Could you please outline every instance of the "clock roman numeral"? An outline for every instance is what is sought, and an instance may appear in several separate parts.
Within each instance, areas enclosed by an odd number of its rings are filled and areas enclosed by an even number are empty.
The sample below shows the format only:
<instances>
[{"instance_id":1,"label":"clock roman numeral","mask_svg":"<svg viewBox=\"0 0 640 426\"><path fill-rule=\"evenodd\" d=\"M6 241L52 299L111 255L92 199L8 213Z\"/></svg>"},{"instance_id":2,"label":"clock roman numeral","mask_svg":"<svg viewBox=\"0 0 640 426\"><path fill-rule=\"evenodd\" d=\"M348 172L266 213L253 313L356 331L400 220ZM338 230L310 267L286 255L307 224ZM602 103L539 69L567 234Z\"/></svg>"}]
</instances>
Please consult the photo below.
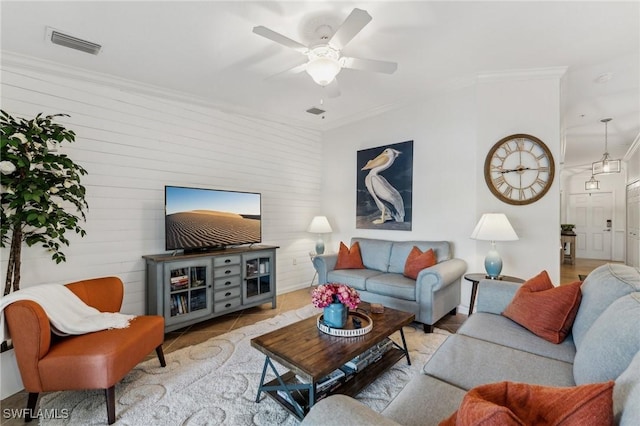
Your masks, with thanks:
<instances>
[{"instance_id":1,"label":"clock roman numeral","mask_svg":"<svg viewBox=\"0 0 640 426\"><path fill-rule=\"evenodd\" d=\"M493 183L496 188L498 188L505 184L504 176L500 176L494 179L493 178Z\"/></svg>"}]
</instances>

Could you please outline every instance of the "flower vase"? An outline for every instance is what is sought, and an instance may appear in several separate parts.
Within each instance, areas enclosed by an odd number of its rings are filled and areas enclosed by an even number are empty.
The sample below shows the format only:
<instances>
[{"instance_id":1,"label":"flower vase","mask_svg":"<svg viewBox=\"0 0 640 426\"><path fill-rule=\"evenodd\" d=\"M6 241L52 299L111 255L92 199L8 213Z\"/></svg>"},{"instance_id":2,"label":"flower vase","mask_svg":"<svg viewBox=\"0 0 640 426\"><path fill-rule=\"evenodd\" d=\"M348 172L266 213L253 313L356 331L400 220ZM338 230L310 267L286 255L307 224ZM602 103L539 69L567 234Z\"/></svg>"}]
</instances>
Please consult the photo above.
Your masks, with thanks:
<instances>
[{"instance_id":1,"label":"flower vase","mask_svg":"<svg viewBox=\"0 0 640 426\"><path fill-rule=\"evenodd\" d=\"M332 303L324 308L324 315L323 313L324 322L328 327L341 329L345 327L348 316L348 309L344 304L340 303Z\"/></svg>"}]
</instances>

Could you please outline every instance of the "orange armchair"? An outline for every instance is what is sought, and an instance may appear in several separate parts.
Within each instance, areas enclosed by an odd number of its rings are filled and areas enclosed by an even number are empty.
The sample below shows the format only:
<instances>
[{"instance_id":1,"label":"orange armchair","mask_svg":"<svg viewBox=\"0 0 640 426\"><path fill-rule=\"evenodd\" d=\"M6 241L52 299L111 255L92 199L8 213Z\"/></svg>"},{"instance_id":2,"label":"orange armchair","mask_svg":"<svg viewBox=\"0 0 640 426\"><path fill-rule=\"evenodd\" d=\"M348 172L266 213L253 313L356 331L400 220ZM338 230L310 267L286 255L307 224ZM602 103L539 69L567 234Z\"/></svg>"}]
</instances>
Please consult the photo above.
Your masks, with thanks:
<instances>
[{"instance_id":1,"label":"orange armchair","mask_svg":"<svg viewBox=\"0 0 640 426\"><path fill-rule=\"evenodd\" d=\"M29 392L25 422L30 421L40 392L88 389L105 389L108 423L115 423L115 385L154 349L162 367L166 366L162 349L164 338L164 318L159 316L138 316L131 321L128 328L105 330L81 335L62 337L52 335L48 318L40 305L32 301L25 300L15 302L5 308L5 316L25 390ZM66 286L88 305L104 312L120 312L123 296L123 283L118 277L104 277L71 283Z\"/></svg>"}]
</instances>

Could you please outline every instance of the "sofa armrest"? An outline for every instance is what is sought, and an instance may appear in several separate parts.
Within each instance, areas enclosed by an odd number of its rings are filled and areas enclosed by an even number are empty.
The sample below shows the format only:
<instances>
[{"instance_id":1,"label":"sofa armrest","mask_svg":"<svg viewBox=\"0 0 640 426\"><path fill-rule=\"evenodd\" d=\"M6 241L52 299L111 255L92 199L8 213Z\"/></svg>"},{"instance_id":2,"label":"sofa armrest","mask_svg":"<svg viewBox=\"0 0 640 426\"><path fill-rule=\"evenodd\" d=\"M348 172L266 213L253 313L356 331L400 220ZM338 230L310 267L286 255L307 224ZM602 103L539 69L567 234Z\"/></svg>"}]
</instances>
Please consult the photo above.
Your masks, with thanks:
<instances>
[{"instance_id":1,"label":"sofa armrest","mask_svg":"<svg viewBox=\"0 0 640 426\"><path fill-rule=\"evenodd\" d=\"M434 292L455 282L460 279L467 269L467 264L464 260L454 258L438 263L435 265L420 271L416 280L416 294L419 295L425 291Z\"/></svg>"},{"instance_id":2,"label":"sofa armrest","mask_svg":"<svg viewBox=\"0 0 640 426\"><path fill-rule=\"evenodd\" d=\"M516 292L523 283L516 283L508 281L499 280L483 279L478 283L477 312L483 312L497 314L501 314L513 298Z\"/></svg>"},{"instance_id":3,"label":"sofa armrest","mask_svg":"<svg viewBox=\"0 0 640 426\"><path fill-rule=\"evenodd\" d=\"M39 392L43 390L38 369L38 363L49 351L51 344L51 330L49 320L44 310L38 303L28 300L18 300L5 308L4 313L10 335L13 342L17 362L25 388L32 392Z\"/></svg>"},{"instance_id":4,"label":"sofa armrest","mask_svg":"<svg viewBox=\"0 0 640 426\"><path fill-rule=\"evenodd\" d=\"M315 425L322 426L367 425L386 426L399 426L399 424L385 417L358 401L350 397L343 395L337 394L328 397L320 401L312 407L300 424L302 426L311 426Z\"/></svg>"},{"instance_id":5,"label":"sofa armrest","mask_svg":"<svg viewBox=\"0 0 640 426\"><path fill-rule=\"evenodd\" d=\"M313 257L312 263L318 274L318 283L323 284L327 283L327 276L328 272L334 270L337 260L338 255L336 253L332 254L327 254L317 255Z\"/></svg>"}]
</instances>

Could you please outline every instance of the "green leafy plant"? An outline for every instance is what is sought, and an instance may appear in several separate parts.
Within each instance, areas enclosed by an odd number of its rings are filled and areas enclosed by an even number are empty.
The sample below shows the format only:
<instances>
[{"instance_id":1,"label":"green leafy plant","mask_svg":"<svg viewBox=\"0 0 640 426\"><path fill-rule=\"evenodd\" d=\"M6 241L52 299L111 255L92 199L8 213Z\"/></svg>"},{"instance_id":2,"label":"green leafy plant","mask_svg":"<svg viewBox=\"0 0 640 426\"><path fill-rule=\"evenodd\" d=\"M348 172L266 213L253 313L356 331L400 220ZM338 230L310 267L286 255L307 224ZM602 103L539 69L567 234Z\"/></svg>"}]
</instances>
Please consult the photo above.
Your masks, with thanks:
<instances>
[{"instance_id":1,"label":"green leafy plant","mask_svg":"<svg viewBox=\"0 0 640 426\"><path fill-rule=\"evenodd\" d=\"M80 220L86 220L85 211L88 207L85 198L85 188L80 183L80 176L87 173L85 169L75 163L67 156L58 152L59 147L63 142L75 142L75 133L54 122L57 117L67 116L66 114L46 115L39 114L32 120L13 117L0 109L1 140L0 155L1 242L0 247L10 247L5 285L4 296L20 288L21 248L24 241L29 247L39 243L52 254L52 258L57 264L67 260L60 248L64 245L69 246L69 241L65 235L66 231L72 231L84 237L86 233L79 225Z\"/></svg>"}]
</instances>

